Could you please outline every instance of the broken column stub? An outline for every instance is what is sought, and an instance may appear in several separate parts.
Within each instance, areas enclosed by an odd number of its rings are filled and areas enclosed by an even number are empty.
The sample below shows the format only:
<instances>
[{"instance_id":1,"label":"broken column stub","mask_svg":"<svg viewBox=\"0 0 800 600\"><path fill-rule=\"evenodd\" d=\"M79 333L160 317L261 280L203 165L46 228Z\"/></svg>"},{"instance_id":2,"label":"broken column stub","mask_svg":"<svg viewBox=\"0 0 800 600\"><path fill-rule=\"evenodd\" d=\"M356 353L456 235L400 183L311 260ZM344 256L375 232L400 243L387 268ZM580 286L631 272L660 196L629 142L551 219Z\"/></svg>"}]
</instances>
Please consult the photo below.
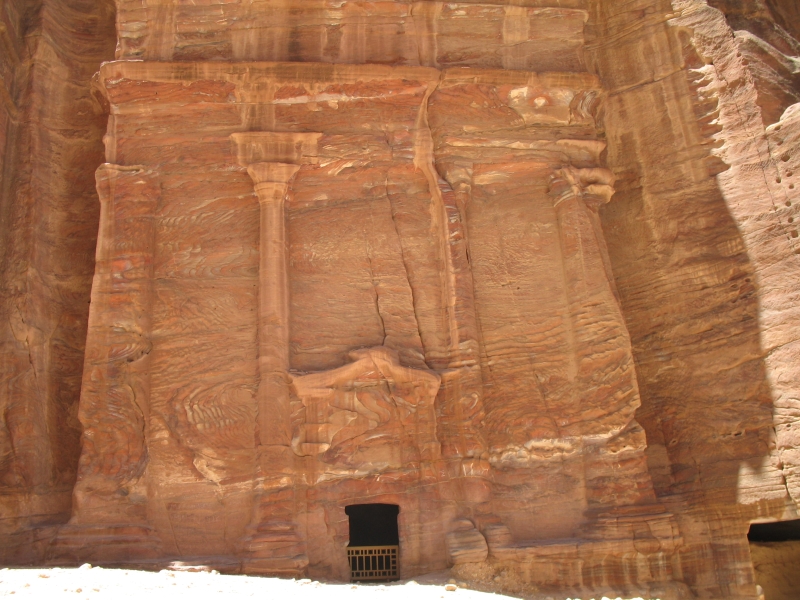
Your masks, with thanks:
<instances>
[{"instance_id":1,"label":"broken column stub","mask_svg":"<svg viewBox=\"0 0 800 600\"><path fill-rule=\"evenodd\" d=\"M604 416L576 423L575 431L583 441L583 465L586 481L587 514L590 523L583 528L591 535L594 521L603 522L599 514L629 506L646 505L656 502L645 459L646 441L643 430L635 419L635 411L640 406L639 391L628 333L617 297L600 220L597 211L602 204L609 202L614 193L614 176L608 169L565 166L554 171L550 181L550 194L557 214L565 284L568 298L568 321L576 347L571 373L577 414L586 414L601 402L605 408ZM619 475L621 454L625 456L626 477L636 485L618 486L613 482ZM599 392L607 382L614 380L616 388L613 393ZM662 507L654 507L654 513L664 512ZM585 306L592 306L591 314L587 313Z\"/></svg>"}]
</instances>

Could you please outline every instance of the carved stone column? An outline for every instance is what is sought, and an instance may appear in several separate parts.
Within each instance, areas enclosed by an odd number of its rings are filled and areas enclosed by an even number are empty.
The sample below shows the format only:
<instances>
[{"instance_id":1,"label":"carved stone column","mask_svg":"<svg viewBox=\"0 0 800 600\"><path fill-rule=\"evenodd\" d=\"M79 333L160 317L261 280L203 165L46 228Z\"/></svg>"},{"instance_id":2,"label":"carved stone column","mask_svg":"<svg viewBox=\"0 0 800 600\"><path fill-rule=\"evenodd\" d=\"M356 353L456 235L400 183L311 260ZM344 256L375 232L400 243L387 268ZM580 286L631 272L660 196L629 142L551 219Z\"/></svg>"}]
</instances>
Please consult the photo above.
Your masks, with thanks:
<instances>
[{"instance_id":1,"label":"carved stone column","mask_svg":"<svg viewBox=\"0 0 800 600\"><path fill-rule=\"evenodd\" d=\"M253 163L248 168L248 172L253 179L260 206L260 236L258 322L259 365L260 381L258 395L258 432L261 446L289 447L291 442L288 372L289 366L289 294L286 258L285 200L292 180L299 169L300 165L281 163Z\"/></svg>"},{"instance_id":2,"label":"carved stone column","mask_svg":"<svg viewBox=\"0 0 800 600\"><path fill-rule=\"evenodd\" d=\"M646 444L644 432L634 418L640 399L629 335L616 296L597 209L613 196L613 174L604 168L580 169L565 167L554 172L550 188L558 220L570 334L571 375L576 412L568 416L573 434L584 440L584 463L588 509L595 513L615 507L647 504L655 501L644 452ZM624 488L615 485L613 481L626 481Z\"/></svg>"},{"instance_id":3,"label":"carved stone column","mask_svg":"<svg viewBox=\"0 0 800 600\"><path fill-rule=\"evenodd\" d=\"M613 276L610 270L605 242L597 212L600 206L610 201L614 193L614 176L609 170L600 168L580 169L566 167L555 171L550 184L551 194L559 221L563 255L566 266L567 284L570 294L589 294L614 292Z\"/></svg>"},{"instance_id":4,"label":"carved stone column","mask_svg":"<svg viewBox=\"0 0 800 600\"><path fill-rule=\"evenodd\" d=\"M155 212L161 192L157 175L141 167L104 164L97 171L97 187L101 209L79 414L83 430L81 458L73 498L73 512L71 522L62 528L48 558L56 562L89 560L103 562L155 558L160 554L160 545L148 522L148 493L147 484L150 389L151 311L153 296L153 263L155 248Z\"/></svg>"},{"instance_id":5,"label":"carved stone column","mask_svg":"<svg viewBox=\"0 0 800 600\"><path fill-rule=\"evenodd\" d=\"M486 539L508 530L496 515L485 510L485 505L493 493L486 441L481 430L484 414L483 397L483 380L480 361L481 340L476 313L469 244L467 210L472 194L473 164L468 161L444 161L438 164L438 171L446 180L449 190L442 189L443 208L448 213L442 234L449 250L446 265L449 285L448 292L452 294L451 339L451 361L443 378L444 401L441 409L451 430L450 438L456 443L443 444L444 455L449 464L450 474L457 482L462 501L458 515L450 522L446 540L450 561L454 564L484 561L490 551Z\"/></svg>"},{"instance_id":6,"label":"carved stone column","mask_svg":"<svg viewBox=\"0 0 800 600\"><path fill-rule=\"evenodd\" d=\"M291 447L292 432L290 402L289 353L289 286L287 270L286 243L285 202L293 180L302 164L315 162L318 134L255 132L232 135L239 164L248 168L260 206L259 308L258 323L259 373L257 432L257 486L253 516L248 537L244 541L244 551L248 557L245 566L246 572L293 575L302 574L308 563L303 540L294 521L296 503L295 478L297 458Z\"/></svg>"},{"instance_id":7,"label":"carved stone column","mask_svg":"<svg viewBox=\"0 0 800 600\"><path fill-rule=\"evenodd\" d=\"M447 242L446 261L448 292L452 296L451 305L450 361L443 385L446 400L442 407L442 412L456 437L444 435L443 454L449 460L451 477L486 477L490 465L485 461L486 443L480 431L480 424L484 416L482 399L483 385L480 367L480 342L474 303L472 273L469 264L469 238L466 214L471 192L472 164L463 162L443 162L439 167L450 189L441 191L445 218L441 235ZM488 497L488 489L481 484L482 489L475 497ZM457 470L452 469L457 464Z\"/></svg>"},{"instance_id":8,"label":"carved stone column","mask_svg":"<svg viewBox=\"0 0 800 600\"><path fill-rule=\"evenodd\" d=\"M465 232L465 237L468 237L467 226L467 207L471 195L472 187L473 165L469 163L442 161L440 168L445 178L453 191L457 208L460 212L461 222Z\"/></svg>"}]
</instances>

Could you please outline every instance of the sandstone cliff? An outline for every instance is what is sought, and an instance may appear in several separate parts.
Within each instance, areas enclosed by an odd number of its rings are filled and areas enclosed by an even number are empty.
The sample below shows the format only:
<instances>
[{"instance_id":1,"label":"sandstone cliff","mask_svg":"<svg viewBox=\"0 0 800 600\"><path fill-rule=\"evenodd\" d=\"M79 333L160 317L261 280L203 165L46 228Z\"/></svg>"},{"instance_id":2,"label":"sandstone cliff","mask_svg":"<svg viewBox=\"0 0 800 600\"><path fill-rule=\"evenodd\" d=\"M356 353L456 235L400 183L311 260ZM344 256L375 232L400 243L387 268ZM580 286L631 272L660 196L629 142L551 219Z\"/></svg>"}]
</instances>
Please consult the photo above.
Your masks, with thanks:
<instances>
[{"instance_id":1,"label":"sandstone cliff","mask_svg":"<svg viewBox=\"0 0 800 600\"><path fill-rule=\"evenodd\" d=\"M231 570L347 578L347 505L375 502L398 504L402 573L480 564L531 589L584 593L612 591L684 597L754 598L755 581L746 538L751 521L797 519L800 485L798 336L800 280L795 173L800 167L800 12L792 0L589 0L504 2L261 0L156 1L6 0L0 12L2 219L2 387L0 391L0 507L4 561L206 562Z\"/></svg>"},{"instance_id":2,"label":"sandstone cliff","mask_svg":"<svg viewBox=\"0 0 800 600\"><path fill-rule=\"evenodd\" d=\"M102 159L102 138L107 118L91 99L90 82L101 61L113 57L113 6L106 2L8 2L0 6L0 63L3 69L3 109L0 118L0 167L2 171L2 257L0 261L2 328L0 455L2 495L3 536L25 537L24 547L31 549L36 537L28 528L56 523L67 518L71 510L71 490L76 478L80 428L77 413L99 211L93 173ZM2 544L13 557L15 543Z\"/></svg>"}]
</instances>

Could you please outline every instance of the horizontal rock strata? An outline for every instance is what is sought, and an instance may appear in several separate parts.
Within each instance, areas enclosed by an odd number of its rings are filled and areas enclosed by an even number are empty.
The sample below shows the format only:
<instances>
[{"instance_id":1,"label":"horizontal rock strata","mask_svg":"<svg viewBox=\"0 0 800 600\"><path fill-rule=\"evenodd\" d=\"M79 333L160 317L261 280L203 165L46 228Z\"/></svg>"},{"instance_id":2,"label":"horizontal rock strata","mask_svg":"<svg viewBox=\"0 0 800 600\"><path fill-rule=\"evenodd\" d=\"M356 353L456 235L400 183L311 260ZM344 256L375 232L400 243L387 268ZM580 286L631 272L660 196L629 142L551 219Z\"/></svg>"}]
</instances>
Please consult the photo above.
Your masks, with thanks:
<instances>
[{"instance_id":1,"label":"horizontal rock strata","mask_svg":"<svg viewBox=\"0 0 800 600\"><path fill-rule=\"evenodd\" d=\"M526 593L755 599L757 588L746 535L751 522L796 519L800 485L797 355L797 226L800 112L800 15L792 0L475 1L177 0L8 0L0 4L0 281L1 349L0 428L0 560L19 563L204 564L229 571L349 580L348 547L360 504L396 505L399 575L409 577L440 569Z\"/></svg>"}]
</instances>

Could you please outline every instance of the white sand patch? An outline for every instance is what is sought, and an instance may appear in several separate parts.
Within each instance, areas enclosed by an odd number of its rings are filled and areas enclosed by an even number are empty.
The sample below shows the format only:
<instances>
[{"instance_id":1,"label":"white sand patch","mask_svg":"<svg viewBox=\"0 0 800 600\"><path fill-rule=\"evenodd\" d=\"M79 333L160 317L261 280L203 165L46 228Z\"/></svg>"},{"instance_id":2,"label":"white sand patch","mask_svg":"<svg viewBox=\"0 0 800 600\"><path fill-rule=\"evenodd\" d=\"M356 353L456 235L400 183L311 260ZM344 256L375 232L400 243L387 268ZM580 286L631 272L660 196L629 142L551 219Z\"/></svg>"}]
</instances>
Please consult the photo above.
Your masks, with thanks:
<instances>
[{"instance_id":1,"label":"white sand patch","mask_svg":"<svg viewBox=\"0 0 800 600\"><path fill-rule=\"evenodd\" d=\"M102 568L85 565L76 569L58 568L36 569L0 569L0 597L17 599L26 598L50 599L55 598L69 598L75 600L129 599L134 600L189 599L196 600L234 598L256 598L264 600L511 600L512 596L477 591L447 582L444 574L420 577L421 582L409 581L380 585L365 585L326 583L309 580L292 580L219 574L215 572L147 571ZM564 600L563 596L551 599ZM602 600L623 600L606 598Z\"/></svg>"}]
</instances>

